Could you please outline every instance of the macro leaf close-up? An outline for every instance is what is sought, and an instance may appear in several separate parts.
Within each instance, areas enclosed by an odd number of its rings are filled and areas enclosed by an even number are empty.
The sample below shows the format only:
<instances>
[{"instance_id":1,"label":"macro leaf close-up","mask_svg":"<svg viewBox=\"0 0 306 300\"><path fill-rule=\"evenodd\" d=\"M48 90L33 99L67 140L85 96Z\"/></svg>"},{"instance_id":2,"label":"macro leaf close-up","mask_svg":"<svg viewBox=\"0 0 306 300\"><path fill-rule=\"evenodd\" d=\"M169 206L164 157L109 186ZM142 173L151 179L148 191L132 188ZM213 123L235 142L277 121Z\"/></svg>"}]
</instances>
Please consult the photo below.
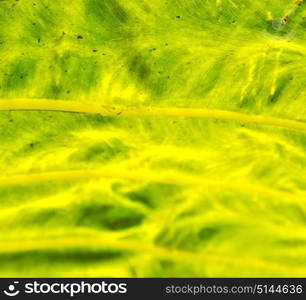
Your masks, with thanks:
<instances>
[{"instance_id":1,"label":"macro leaf close-up","mask_svg":"<svg viewBox=\"0 0 306 300\"><path fill-rule=\"evenodd\" d=\"M0 277L306 277L306 2L301 0L76 0L0 0Z\"/></svg>"}]
</instances>

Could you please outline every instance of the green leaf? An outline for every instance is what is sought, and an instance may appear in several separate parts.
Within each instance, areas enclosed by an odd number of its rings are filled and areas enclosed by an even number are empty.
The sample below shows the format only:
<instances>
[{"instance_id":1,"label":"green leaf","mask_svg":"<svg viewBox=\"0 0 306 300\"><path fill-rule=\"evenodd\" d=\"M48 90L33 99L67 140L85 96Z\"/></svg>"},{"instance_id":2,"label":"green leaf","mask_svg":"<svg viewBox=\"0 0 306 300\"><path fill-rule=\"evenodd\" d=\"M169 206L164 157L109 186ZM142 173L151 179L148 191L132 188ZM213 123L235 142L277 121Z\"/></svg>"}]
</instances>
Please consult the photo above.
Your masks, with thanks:
<instances>
[{"instance_id":1,"label":"green leaf","mask_svg":"<svg viewBox=\"0 0 306 300\"><path fill-rule=\"evenodd\" d=\"M306 134L305 41L306 13L304 1L284 0L186 0L166 1L158 0L126 1L122 0L32 1L0 1L0 203L0 276L25 277L53 276L60 277L305 277L306 267Z\"/></svg>"}]
</instances>

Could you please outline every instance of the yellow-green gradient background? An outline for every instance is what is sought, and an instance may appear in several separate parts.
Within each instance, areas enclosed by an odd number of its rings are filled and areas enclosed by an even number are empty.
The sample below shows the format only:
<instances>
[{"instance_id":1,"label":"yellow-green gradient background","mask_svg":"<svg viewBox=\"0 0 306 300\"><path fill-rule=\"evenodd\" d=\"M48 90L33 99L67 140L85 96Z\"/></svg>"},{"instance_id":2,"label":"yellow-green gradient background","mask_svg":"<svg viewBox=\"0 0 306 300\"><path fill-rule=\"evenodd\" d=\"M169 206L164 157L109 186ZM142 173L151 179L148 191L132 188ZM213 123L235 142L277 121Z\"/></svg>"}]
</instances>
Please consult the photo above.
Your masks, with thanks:
<instances>
[{"instance_id":1,"label":"yellow-green gradient background","mask_svg":"<svg viewBox=\"0 0 306 300\"><path fill-rule=\"evenodd\" d=\"M143 277L306 277L306 3L294 4L294 0L60 0L5 0L0 3L0 276ZM282 25L280 20L288 15L288 23Z\"/></svg>"}]
</instances>

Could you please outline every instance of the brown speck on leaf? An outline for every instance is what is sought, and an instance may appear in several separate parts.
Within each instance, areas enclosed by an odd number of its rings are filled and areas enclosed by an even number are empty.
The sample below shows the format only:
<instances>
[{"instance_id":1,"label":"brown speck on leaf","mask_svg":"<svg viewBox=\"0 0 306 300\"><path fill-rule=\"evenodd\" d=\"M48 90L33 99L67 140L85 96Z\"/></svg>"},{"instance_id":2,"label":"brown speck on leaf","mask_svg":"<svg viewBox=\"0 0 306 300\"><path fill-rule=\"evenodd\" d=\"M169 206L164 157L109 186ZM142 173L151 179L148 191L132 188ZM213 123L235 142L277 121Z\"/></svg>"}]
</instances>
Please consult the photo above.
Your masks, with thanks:
<instances>
[{"instance_id":1,"label":"brown speck on leaf","mask_svg":"<svg viewBox=\"0 0 306 300\"><path fill-rule=\"evenodd\" d=\"M281 21L281 24L284 25L288 23L289 17L290 16L288 16L284 17Z\"/></svg>"}]
</instances>

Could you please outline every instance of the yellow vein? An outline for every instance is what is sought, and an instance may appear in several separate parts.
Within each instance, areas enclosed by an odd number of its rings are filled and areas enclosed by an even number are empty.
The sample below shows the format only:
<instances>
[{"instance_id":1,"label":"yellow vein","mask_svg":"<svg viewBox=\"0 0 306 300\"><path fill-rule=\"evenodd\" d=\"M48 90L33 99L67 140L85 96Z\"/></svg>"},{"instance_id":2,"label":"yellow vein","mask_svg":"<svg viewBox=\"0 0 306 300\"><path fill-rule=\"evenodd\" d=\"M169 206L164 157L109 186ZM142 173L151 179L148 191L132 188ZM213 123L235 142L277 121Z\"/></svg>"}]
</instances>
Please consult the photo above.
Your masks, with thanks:
<instances>
[{"instance_id":1,"label":"yellow vein","mask_svg":"<svg viewBox=\"0 0 306 300\"><path fill-rule=\"evenodd\" d=\"M26 174L7 177L0 177L0 187L48 182L56 180L73 180L80 179L101 178L127 180L146 182L157 182L169 184L190 185L196 185L200 186L204 189L216 188L248 193L256 195L263 195L285 201L291 201L293 200L302 203L302 197L298 195L261 186L254 184L238 184L214 180L207 178L203 178L199 176L191 176L187 174L158 174L142 170L137 171L109 169L100 169L98 170L77 170L50 172Z\"/></svg>"},{"instance_id":2,"label":"yellow vein","mask_svg":"<svg viewBox=\"0 0 306 300\"><path fill-rule=\"evenodd\" d=\"M107 116L151 116L174 117L204 118L213 119L221 119L245 123L249 123L286 128L292 130L306 132L306 122L274 117L235 112L222 110L198 108L178 108L170 107L166 108L156 107L120 106L104 105L94 102L84 102L57 100L44 99L4 99L0 101L0 111L48 111L67 112L78 113L99 114Z\"/></svg>"},{"instance_id":3,"label":"yellow vein","mask_svg":"<svg viewBox=\"0 0 306 300\"><path fill-rule=\"evenodd\" d=\"M142 242L122 240L118 240L102 236L80 238L76 237L59 239L28 240L10 241L0 242L0 253L23 252L28 251L39 250L41 251L53 249L89 248L91 247L103 249L103 248L120 250L146 254L150 254L155 256L172 260L180 260L193 262L200 261L210 263L219 263L239 266L243 265L255 268L259 268L273 271L284 272L290 269L295 273L301 274L305 272L305 268L279 264L257 259L250 259L246 258L242 260L231 256L216 255L211 253L199 252L191 252L174 249L168 249L163 247L152 245L147 245Z\"/></svg>"}]
</instances>

